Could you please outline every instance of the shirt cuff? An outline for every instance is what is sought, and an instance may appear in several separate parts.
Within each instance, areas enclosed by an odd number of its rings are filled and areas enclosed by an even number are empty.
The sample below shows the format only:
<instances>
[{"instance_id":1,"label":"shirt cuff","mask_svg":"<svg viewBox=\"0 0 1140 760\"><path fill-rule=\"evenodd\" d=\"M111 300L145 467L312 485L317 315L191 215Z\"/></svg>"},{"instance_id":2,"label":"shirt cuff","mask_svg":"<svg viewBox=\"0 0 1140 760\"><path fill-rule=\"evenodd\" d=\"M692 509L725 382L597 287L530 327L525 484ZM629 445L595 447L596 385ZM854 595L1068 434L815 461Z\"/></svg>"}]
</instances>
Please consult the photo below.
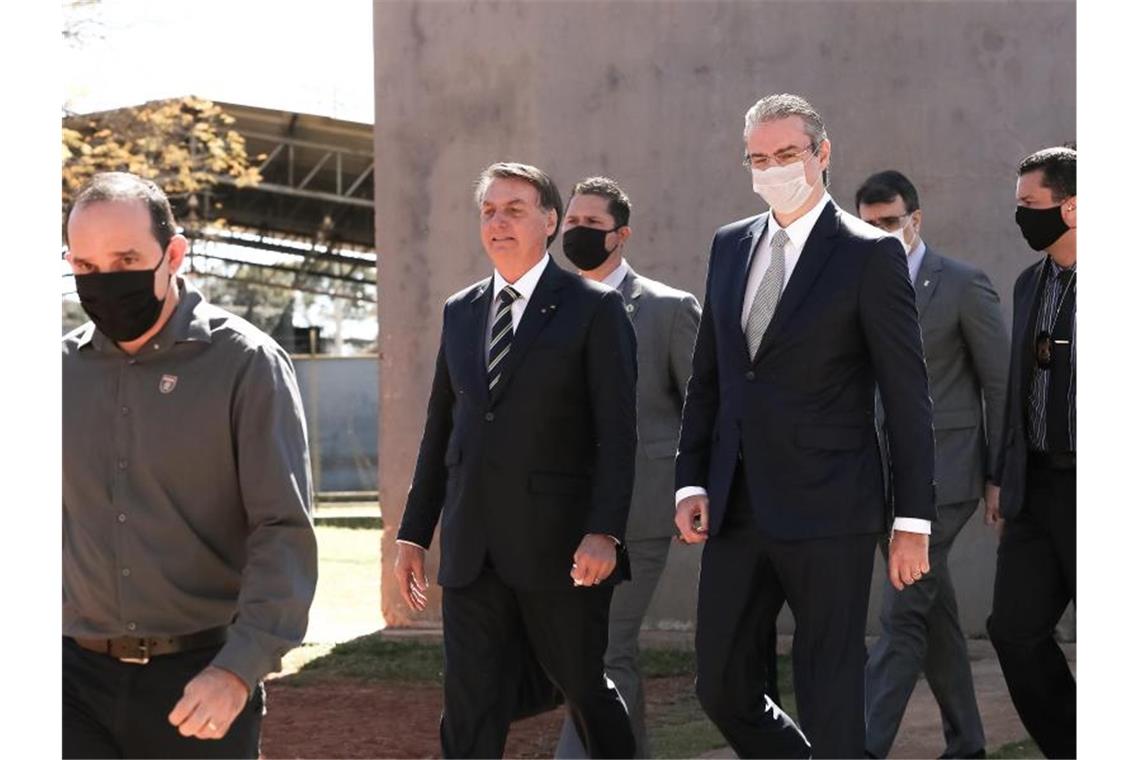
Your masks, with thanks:
<instances>
[{"instance_id":1,"label":"shirt cuff","mask_svg":"<svg viewBox=\"0 0 1140 760\"><path fill-rule=\"evenodd\" d=\"M677 490L675 496L675 506L679 504L682 500L691 496L698 495L707 496L707 492L705 488L698 486L688 486Z\"/></svg>"},{"instance_id":2,"label":"shirt cuff","mask_svg":"<svg viewBox=\"0 0 1140 760\"><path fill-rule=\"evenodd\" d=\"M404 544L416 547L422 550L426 551L426 548L412 541L407 540L403 539L396 539L396 544Z\"/></svg>"},{"instance_id":3,"label":"shirt cuff","mask_svg":"<svg viewBox=\"0 0 1140 760\"><path fill-rule=\"evenodd\" d=\"M907 532L929 535L931 532L932 521L923 519L916 518L896 517L893 524L893 530Z\"/></svg>"}]
</instances>

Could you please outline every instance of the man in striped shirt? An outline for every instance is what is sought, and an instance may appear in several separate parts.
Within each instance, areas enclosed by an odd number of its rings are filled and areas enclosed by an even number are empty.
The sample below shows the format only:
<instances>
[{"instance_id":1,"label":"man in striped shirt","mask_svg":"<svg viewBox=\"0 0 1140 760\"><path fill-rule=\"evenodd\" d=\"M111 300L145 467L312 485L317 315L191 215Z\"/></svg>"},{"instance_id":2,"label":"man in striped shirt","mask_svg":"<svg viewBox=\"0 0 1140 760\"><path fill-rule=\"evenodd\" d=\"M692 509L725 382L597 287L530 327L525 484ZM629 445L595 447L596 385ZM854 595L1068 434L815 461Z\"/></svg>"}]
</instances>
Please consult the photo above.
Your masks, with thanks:
<instances>
[{"instance_id":1,"label":"man in striped shirt","mask_svg":"<svg viewBox=\"0 0 1140 760\"><path fill-rule=\"evenodd\" d=\"M1076 684L1064 655L1053 636L1054 627L1076 594L1076 206L1076 150L1060 146L1039 151L1024 159L1018 169L1016 221L1030 247L1047 255L1022 273L1015 284L1012 346L1006 405L1005 439L995 473L1000 479L1000 515L987 512L987 520L1001 530L992 613L987 625L1014 703L1023 723L1046 757L1076 757Z\"/></svg>"}]
</instances>

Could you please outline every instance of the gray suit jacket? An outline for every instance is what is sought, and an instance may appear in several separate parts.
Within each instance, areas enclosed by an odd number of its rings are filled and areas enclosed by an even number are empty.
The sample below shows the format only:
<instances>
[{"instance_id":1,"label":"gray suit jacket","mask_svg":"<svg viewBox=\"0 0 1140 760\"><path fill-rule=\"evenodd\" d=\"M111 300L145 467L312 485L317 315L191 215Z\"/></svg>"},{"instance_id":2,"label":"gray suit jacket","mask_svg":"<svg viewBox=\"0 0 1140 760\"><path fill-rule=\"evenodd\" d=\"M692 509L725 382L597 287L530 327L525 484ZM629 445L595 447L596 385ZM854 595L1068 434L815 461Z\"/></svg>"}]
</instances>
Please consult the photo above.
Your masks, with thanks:
<instances>
[{"instance_id":1,"label":"gray suit jacket","mask_svg":"<svg viewBox=\"0 0 1140 760\"><path fill-rule=\"evenodd\" d=\"M631 269L619 287L637 337L637 419L638 441L634 487L625 540L672 537L674 509L673 468L679 434L682 405L691 370L691 360L700 318L700 305L693 295L640 275Z\"/></svg>"},{"instance_id":2,"label":"gray suit jacket","mask_svg":"<svg viewBox=\"0 0 1140 760\"><path fill-rule=\"evenodd\" d=\"M998 295L985 273L968 264L940 255L928 246L914 284L932 401L936 444L936 492L938 505L980 499L986 478L996 481L995 468L1002 435L1010 339L1001 314Z\"/></svg>"}]
</instances>

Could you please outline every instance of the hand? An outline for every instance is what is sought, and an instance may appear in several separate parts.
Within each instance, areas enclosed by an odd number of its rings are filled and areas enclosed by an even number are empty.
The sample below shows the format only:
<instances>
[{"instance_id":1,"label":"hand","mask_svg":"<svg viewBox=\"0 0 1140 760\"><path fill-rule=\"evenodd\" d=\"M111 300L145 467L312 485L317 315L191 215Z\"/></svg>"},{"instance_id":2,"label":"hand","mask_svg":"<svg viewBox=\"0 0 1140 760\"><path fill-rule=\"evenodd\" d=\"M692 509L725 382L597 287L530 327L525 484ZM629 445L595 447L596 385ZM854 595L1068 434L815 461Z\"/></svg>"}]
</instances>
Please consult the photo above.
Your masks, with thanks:
<instances>
[{"instance_id":1,"label":"hand","mask_svg":"<svg viewBox=\"0 0 1140 760\"><path fill-rule=\"evenodd\" d=\"M185 685L182 697L167 717L169 722L178 728L180 735L201 739L220 739L224 737L233 721L246 705L249 697L249 690L241 679L227 670L212 665L207 667Z\"/></svg>"},{"instance_id":2,"label":"hand","mask_svg":"<svg viewBox=\"0 0 1140 760\"><path fill-rule=\"evenodd\" d=\"M984 495L984 511L983 515L984 523L988 526L995 527L1000 537L1004 524L1004 520L1001 516L1000 511L1000 487L994 484L987 482L985 486Z\"/></svg>"},{"instance_id":3,"label":"hand","mask_svg":"<svg viewBox=\"0 0 1140 760\"><path fill-rule=\"evenodd\" d=\"M422 611L426 609L428 584L424 570L424 549L414 545L403 543L397 543L398 554L394 569L395 576L405 603L412 609L416 611Z\"/></svg>"},{"instance_id":4,"label":"hand","mask_svg":"<svg viewBox=\"0 0 1140 760\"><path fill-rule=\"evenodd\" d=\"M925 534L895 530L890 541L888 572L891 583L899 591L914 583L931 570L928 556L929 536Z\"/></svg>"},{"instance_id":5,"label":"hand","mask_svg":"<svg viewBox=\"0 0 1140 760\"><path fill-rule=\"evenodd\" d=\"M573 557L573 563L570 575L575 586L593 586L605 580L613 571L617 565L616 548L613 539L603 534L587 534L580 543Z\"/></svg>"},{"instance_id":6,"label":"hand","mask_svg":"<svg viewBox=\"0 0 1140 760\"><path fill-rule=\"evenodd\" d=\"M685 498L677 505L675 515L675 524L680 532L680 540L684 543L701 543L707 540L707 532L709 504L707 495L696 494Z\"/></svg>"}]
</instances>

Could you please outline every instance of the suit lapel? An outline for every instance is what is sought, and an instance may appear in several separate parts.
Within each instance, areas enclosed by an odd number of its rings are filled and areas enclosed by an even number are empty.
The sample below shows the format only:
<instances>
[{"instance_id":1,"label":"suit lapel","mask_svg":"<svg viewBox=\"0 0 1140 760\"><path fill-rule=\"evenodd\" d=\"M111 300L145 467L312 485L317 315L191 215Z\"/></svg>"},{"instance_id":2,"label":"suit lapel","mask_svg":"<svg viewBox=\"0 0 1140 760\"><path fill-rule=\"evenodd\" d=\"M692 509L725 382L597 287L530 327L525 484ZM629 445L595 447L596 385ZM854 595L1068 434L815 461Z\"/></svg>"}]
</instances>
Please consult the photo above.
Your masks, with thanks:
<instances>
[{"instance_id":1,"label":"suit lapel","mask_svg":"<svg viewBox=\"0 0 1140 760\"><path fill-rule=\"evenodd\" d=\"M750 270L751 260L754 255L756 243L764 233L770 212L765 212L750 226L745 234L739 241L731 262L737 267L729 281L734 289L732 293L730 317L735 328L732 332L736 337L738 348L748 360L749 352L746 336L741 325L745 299Z\"/></svg>"},{"instance_id":2,"label":"suit lapel","mask_svg":"<svg viewBox=\"0 0 1140 760\"><path fill-rule=\"evenodd\" d=\"M833 252L838 228L838 210L830 200L825 207L805 242L804 248L780 299L770 324L764 335L754 361L758 362L769 349L790 317L803 301Z\"/></svg>"},{"instance_id":3,"label":"suit lapel","mask_svg":"<svg viewBox=\"0 0 1140 760\"><path fill-rule=\"evenodd\" d=\"M502 361L503 367L501 377L494 390L490 392L492 402L497 402L502 396L510 382L516 367L520 364L530 346L557 309L561 289L565 283L565 278L573 276L566 273L550 259L526 305L522 319L511 341L510 350Z\"/></svg>"},{"instance_id":4,"label":"suit lapel","mask_svg":"<svg viewBox=\"0 0 1140 760\"><path fill-rule=\"evenodd\" d=\"M467 314L459 328L462 332L461 345L470 346L466 371L473 378L471 384L484 403L488 400L488 380L486 368L486 332L493 289L491 285L492 279L487 279L473 291L466 302Z\"/></svg>"},{"instance_id":5,"label":"suit lapel","mask_svg":"<svg viewBox=\"0 0 1140 760\"><path fill-rule=\"evenodd\" d=\"M636 272L630 267L625 278L620 285L620 291L623 297L627 313L631 321L633 321L639 309L642 290L640 279Z\"/></svg>"},{"instance_id":6,"label":"suit lapel","mask_svg":"<svg viewBox=\"0 0 1140 760\"><path fill-rule=\"evenodd\" d=\"M943 266L942 258L928 247L925 254L914 284L917 313L920 322L938 286Z\"/></svg>"},{"instance_id":7,"label":"suit lapel","mask_svg":"<svg viewBox=\"0 0 1140 760\"><path fill-rule=\"evenodd\" d=\"M1033 326L1029 323L1038 310L1042 294L1043 279L1046 271L1047 256L1037 266L1035 276L1031 278L1033 291L1014 300L1026 305L1020 313L1015 313L1012 337L1013 343L1012 350L1019 355L1020 370L1018 379L1021 391L1018 397L1025 398L1024 389L1028 387L1030 371L1035 361Z\"/></svg>"}]
</instances>

